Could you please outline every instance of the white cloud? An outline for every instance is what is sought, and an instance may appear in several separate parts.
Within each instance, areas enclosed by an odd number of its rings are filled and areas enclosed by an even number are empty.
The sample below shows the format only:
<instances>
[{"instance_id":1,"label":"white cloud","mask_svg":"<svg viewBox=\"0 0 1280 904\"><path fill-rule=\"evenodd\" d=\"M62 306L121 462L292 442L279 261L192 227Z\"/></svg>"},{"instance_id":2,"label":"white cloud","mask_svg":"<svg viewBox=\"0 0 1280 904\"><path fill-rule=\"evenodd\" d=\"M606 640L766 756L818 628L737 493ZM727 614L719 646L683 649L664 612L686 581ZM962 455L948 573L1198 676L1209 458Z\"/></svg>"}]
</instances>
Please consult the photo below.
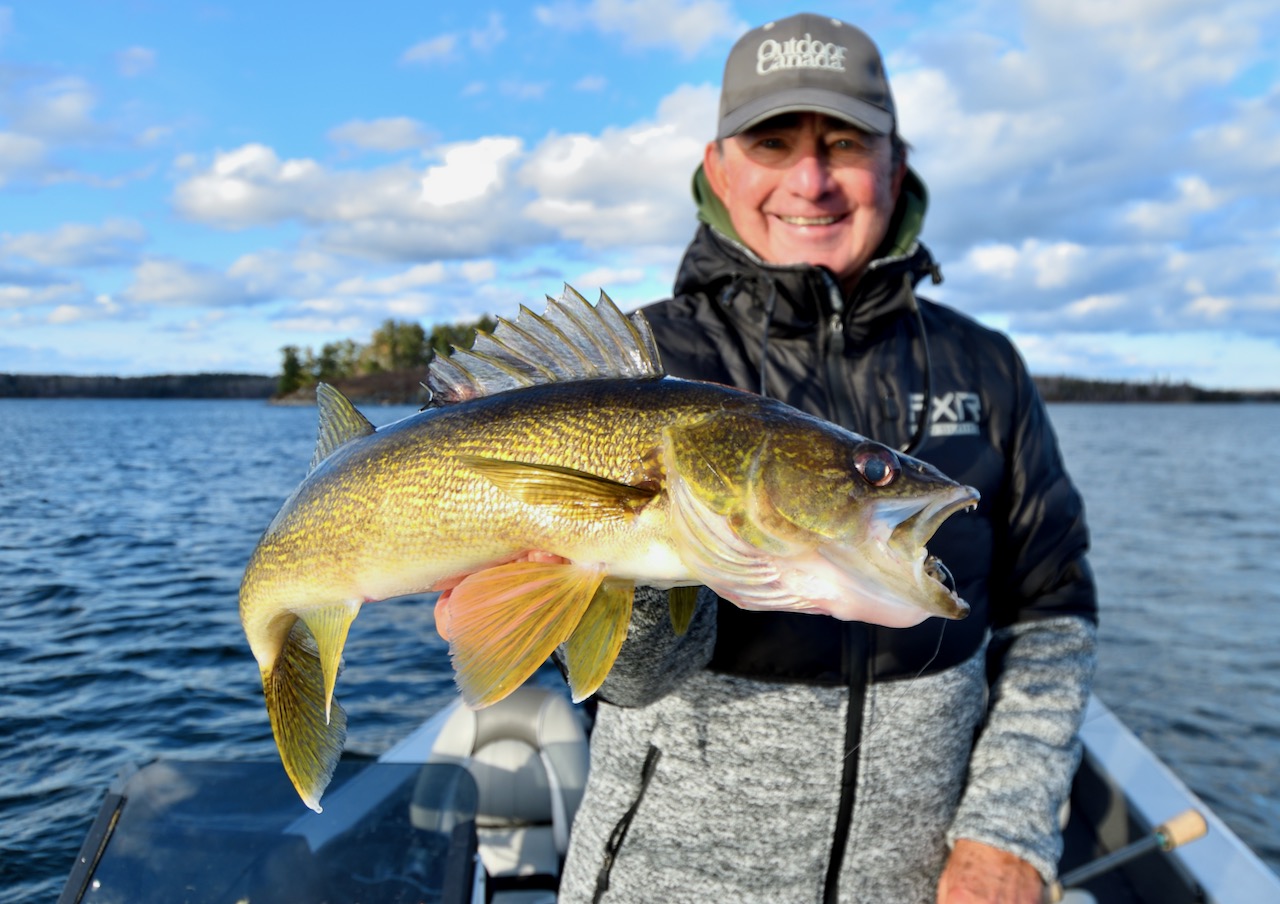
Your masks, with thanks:
<instances>
[{"instance_id":1,"label":"white cloud","mask_svg":"<svg viewBox=\"0 0 1280 904\"><path fill-rule=\"evenodd\" d=\"M584 3L573 0L559 0L553 4L535 7L535 16L544 26L571 31L591 27L605 34L619 36L631 47L671 47L687 58L691 58L713 43L734 39L747 30L747 26L734 15L731 5L723 0L592 0Z\"/></svg>"},{"instance_id":2,"label":"white cloud","mask_svg":"<svg viewBox=\"0 0 1280 904\"><path fill-rule=\"evenodd\" d=\"M468 282L479 283L492 281L497 276L497 266L492 260L476 260L463 262L459 268L460 275Z\"/></svg>"},{"instance_id":3,"label":"white cloud","mask_svg":"<svg viewBox=\"0 0 1280 904\"><path fill-rule=\"evenodd\" d=\"M600 267L582 273L568 281L586 295L597 288L611 294L618 287L636 284L645 279L647 274L643 268L633 267L620 268L616 267Z\"/></svg>"},{"instance_id":4,"label":"white cloud","mask_svg":"<svg viewBox=\"0 0 1280 904\"><path fill-rule=\"evenodd\" d=\"M521 180L535 190L537 197L526 209L527 216L558 229L561 234L592 247L664 243L686 240L692 233L694 211L688 185L713 126L719 93L708 86L684 87L663 98L654 121L644 121L625 128L608 128L598 136L574 134L549 137L535 149L521 172Z\"/></svg>"},{"instance_id":5,"label":"white cloud","mask_svg":"<svg viewBox=\"0 0 1280 904\"><path fill-rule=\"evenodd\" d=\"M1192 218L1199 214L1216 210L1223 206L1229 199L1209 186L1203 177L1192 175L1175 179L1176 198L1168 201L1146 200L1134 202L1124 216L1125 220L1143 232L1151 235L1176 236L1185 233Z\"/></svg>"},{"instance_id":6,"label":"white cloud","mask_svg":"<svg viewBox=\"0 0 1280 904\"><path fill-rule=\"evenodd\" d=\"M78 282L72 281L29 285L10 283L0 283L0 309L18 310L45 307L83 298L85 294L84 287Z\"/></svg>"},{"instance_id":7,"label":"white cloud","mask_svg":"<svg viewBox=\"0 0 1280 904\"><path fill-rule=\"evenodd\" d=\"M402 63L416 65L427 65L453 59L458 41L457 34L444 34L417 43L406 50L400 58Z\"/></svg>"},{"instance_id":8,"label":"white cloud","mask_svg":"<svg viewBox=\"0 0 1280 904\"><path fill-rule=\"evenodd\" d=\"M49 232L0 235L0 258L21 258L46 266L63 267L104 266L135 261L147 237L145 229L136 221L124 219L110 219L99 225L66 223Z\"/></svg>"},{"instance_id":9,"label":"white cloud","mask_svg":"<svg viewBox=\"0 0 1280 904\"><path fill-rule=\"evenodd\" d=\"M74 304L63 304L56 307L48 316L47 322L52 325L65 325L84 322L116 319L124 313L124 308L108 295L99 295L90 301Z\"/></svg>"},{"instance_id":10,"label":"white cloud","mask_svg":"<svg viewBox=\"0 0 1280 904\"><path fill-rule=\"evenodd\" d=\"M427 264L417 265L399 273L379 278L369 278L360 276L345 280L334 287L332 291L338 295L349 296L361 296L374 295L385 296L401 294L427 286L439 284L446 278L445 267L440 261Z\"/></svg>"},{"instance_id":11,"label":"white cloud","mask_svg":"<svg viewBox=\"0 0 1280 904\"><path fill-rule=\"evenodd\" d=\"M127 78L134 78L149 72L154 68L156 60L156 52L149 48L138 46L133 46L117 53L116 58L117 69L121 75Z\"/></svg>"},{"instance_id":12,"label":"white cloud","mask_svg":"<svg viewBox=\"0 0 1280 904\"><path fill-rule=\"evenodd\" d=\"M503 188L511 165L522 150L522 143L518 138L492 137L454 144L441 149L442 163L428 168L421 180L421 201L434 207L446 207L474 201L490 196Z\"/></svg>"},{"instance_id":13,"label":"white cloud","mask_svg":"<svg viewBox=\"0 0 1280 904\"><path fill-rule=\"evenodd\" d=\"M45 142L31 136L10 132L0 132L0 188L8 183L29 177L39 172L45 166L47 150Z\"/></svg>"},{"instance_id":14,"label":"white cloud","mask_svg":"<svg viewBox=\"0 0 1280 904\"><path fill-rule=\"evenodd\" d=\"M218 307L248 304L259 300L238 281L205 266L173 260L151 259L142 262L135 270L133 282L121 295L122 299L134 305L154 305L162 307Z\"/></svg>"},{"instance_id":15,"label":"white cloud","mask_svg":"<svg viewBox=\"0 0 1280 904\"><path fill-rule=\"evenodd\" d=\"M579 91L593 93L602 91L608 86L608 82L606 78L600 75L587 75L578 80L573 86L574 90Z\"/></svg>"},{"instance_id":16,"label":"white cloud","mask_svg":"<svg viewBox=\"0 0 1280 904\"><path fill-rule=\"evenodd\" d=\"M1039 290L1064 288L1081 278L1088 251L1083 246L1069 242L1043 243L1035 239L1026 239L1018 249L1008 244L983 245L972 248L964 261L976 276L1008 281L1023 280Z\"/></svg>"},{"instance_id":17,"label":"white cloud","mask_svg":"<svg viewBox=\"0 0 1280 904\"><path fill-rule=\"evenodd\" d=\"M454 62L462 58L461 47L464 41L474 51L487 54L504 41L507 35L501 14L491 11L482 26L468 30L465 35L454 32L441 34L414 44L402 54L400 59L403 64L420 65Z\"/></svg>"},{"instance_id":18,"label":"white cloud","mask_svg":"<svg viewBox=\"0 0 1280 904\"><path fill-rule=\"evenodd\" d=\"M409 117L391 117L372 120L353 120L342 124L330 130L327 137L335 143L360 149L393 153L423 147L430 143L431 135L423 124Z\"/></svg>"},{"instance_id":19,"label":"white cloud","mask_svg":"<svg viewBox=\"0 0 1280 904\"><path fill-rule=\"evenodd\" d=\"M87 81L75 76L62 76L30 86L24 91L8 99L5 105L10 108L11 121L19 132L33 137L66 141L83 140L100 136L103 129L94 121L93 113L97 105L97 93Z\"/></svg>"}]
</instances>

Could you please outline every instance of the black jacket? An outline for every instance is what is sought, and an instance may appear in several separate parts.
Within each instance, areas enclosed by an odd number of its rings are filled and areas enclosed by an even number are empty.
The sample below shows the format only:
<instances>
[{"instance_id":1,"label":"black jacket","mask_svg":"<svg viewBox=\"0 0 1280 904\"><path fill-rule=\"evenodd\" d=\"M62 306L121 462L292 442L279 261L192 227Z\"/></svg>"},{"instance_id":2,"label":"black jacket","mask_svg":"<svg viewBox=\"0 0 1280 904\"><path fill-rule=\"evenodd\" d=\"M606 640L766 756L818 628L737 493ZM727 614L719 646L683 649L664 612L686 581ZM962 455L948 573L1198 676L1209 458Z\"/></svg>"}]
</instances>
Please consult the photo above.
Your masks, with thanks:
<instances>
[{"instance_id":1,"label":"black jacket","mask_svg":"<svg viewBox=\"0 0 1280 904\"><path fill-rule=\"evenodd\" d=\"M907 252L878 259L846 298L831 272L818 266L768 266L706 224L701 226L680 267L673 298L645 308L669 374L757 390L923 459L982 493L978 510L949 518L929 545L951 571L972 613L960 623L931 619L912 629L890 629L790 613L746 612L721 602L713 669L762 679L833 684L914 676L953 666L978 651L987 628L1067 614L1096 620L1096 593L1084 556L1089 543L1082 502L1066 474L1046 410L1020 356L1006 337L951 309L914 296L919 280L939 273L927 249L913 242ZM924 396L928 435L917 435Z\"/></svg>"}]
</instances>

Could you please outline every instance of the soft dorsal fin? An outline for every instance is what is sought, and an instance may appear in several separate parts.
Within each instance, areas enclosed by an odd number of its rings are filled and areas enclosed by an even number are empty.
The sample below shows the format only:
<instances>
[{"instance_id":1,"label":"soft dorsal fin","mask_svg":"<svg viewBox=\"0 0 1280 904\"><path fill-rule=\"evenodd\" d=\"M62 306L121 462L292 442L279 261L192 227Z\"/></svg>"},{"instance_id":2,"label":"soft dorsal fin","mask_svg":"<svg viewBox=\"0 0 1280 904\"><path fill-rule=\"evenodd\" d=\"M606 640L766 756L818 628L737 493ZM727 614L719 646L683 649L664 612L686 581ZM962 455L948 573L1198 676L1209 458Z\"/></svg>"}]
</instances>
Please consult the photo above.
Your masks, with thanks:
<instances>
[{"instance_id":1,"label":"soft dorsal fin","mask_svg":"<svg viewBox=\"0 0 1280 904\"><path fill-rule=\"evenodd\" d=\"M543 316L522 307L513 322L501 318L492 334L478 331L471 350L455 349L450 356L437 355L429 367L426 384L433 406L453 403L513 389L549 383L611 378L657 378L665 375L655 340L641 312L625 316L602 290L595 306L566 284L560 299L547 298L548 306Z\"/></svg>"},{"instance_id":2,"label":"soft dorsal fin","mask_svg":"<svg viewBox=\"0 0 1280 904\"><path fill-rule=\"evenodd\" d=\"M338 448L353 440L373 434L376 429L339 390L326 383L318 383L316 391L317 403L319 411L319 422L317 444L309 469L314 469Z\"/></svg>"}]
</instances>

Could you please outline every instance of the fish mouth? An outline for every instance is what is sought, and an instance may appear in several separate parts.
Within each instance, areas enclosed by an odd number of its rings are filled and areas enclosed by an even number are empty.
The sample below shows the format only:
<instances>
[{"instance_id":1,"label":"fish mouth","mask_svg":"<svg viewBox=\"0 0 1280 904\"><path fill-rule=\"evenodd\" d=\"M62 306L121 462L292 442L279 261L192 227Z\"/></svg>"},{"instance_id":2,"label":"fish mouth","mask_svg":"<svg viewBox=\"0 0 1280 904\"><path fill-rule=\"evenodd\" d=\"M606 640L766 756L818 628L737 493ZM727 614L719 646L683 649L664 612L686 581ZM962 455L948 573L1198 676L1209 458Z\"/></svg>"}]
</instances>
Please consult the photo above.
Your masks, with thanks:
<instances>
[{"instance_id":1,"label":"fish mouth","mask_svg":"<svg viewBox=\"0 0 1280 904\"><path fill-rule=\"evenodd\" d=\"M958 597L954 577L940 559L928 552L926 545L943 522L958 512L975 508L980 494L970 486L957 486L910 510L899 508L896 513L902 517L891 528L887 543L900 559L909 563L917 585L927 590L928 608L936 614L955 619L968 615L969 605ZM885 513L891 520L894 514Z\"/></svg>"}]
</instances>

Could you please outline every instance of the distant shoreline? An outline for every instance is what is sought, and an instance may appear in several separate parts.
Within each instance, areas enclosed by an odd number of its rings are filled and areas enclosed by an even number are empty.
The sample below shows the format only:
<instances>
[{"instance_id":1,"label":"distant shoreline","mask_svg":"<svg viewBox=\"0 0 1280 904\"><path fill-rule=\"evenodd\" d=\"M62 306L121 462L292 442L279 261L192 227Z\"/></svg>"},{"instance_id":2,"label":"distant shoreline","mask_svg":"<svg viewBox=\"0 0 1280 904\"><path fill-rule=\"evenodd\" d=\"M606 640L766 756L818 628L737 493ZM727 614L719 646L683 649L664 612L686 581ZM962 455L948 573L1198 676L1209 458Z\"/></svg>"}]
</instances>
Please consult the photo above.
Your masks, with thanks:
<instances>
[{"instance_id":1,"label":"distant shoreline","mask_svg":"<svg viewBox=\"0 0 1280 904\"><path fill-rule=\"evenodd\" d=\"M258 399L283 404L313 404L315 391L305 388L282 398L277 395L278 376L225 373L205 373L127 377L15 374L0 374L0 398L175 398L198 399ZM1105 381L1064 376L1036 376L1035 381L1047 402L1185 402L1208 403L1280 402L1280 390L1212 390L1186 383ZM376 374L333 381L353 401L360 404L421 404L424 400L419 381L425 376L418 371Z\"/></svg>"}]
</instances>

